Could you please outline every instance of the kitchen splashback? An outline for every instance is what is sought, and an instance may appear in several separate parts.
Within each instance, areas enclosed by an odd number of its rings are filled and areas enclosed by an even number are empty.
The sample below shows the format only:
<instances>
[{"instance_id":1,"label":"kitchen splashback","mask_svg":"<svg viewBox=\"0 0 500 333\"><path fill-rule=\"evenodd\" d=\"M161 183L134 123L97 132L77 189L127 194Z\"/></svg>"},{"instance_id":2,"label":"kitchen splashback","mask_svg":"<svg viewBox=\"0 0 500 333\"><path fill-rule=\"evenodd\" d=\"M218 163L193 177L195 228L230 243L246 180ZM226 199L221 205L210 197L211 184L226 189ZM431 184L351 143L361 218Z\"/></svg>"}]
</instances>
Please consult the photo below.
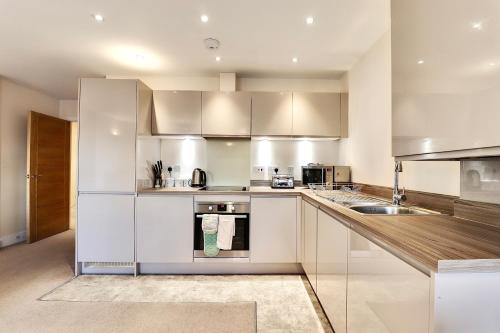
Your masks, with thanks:
<instances>
[{"instance_id":1,"label":"kitchen splashback","mask_svg":"<svg viewBox=\"0 0 500 333\"><path fill-rule=\"evenodd\" d=\"M467 200L491 203L500 204L500 158L490 158L492 159L468 160L463 160L461 163L461 198Z\"/></svg>"},{"instance_id":2,"label":"kitchen splashback","mask_svg":"<svg viewBox=\"0 0 500 333\"><path fill-rule=\"evenodd\" d=\"M310 163L337 164L339 160L339 141L323 139L269 139L261 138L249 140L245 139L206 139L197 137L189 138L173 138L149 136L137 138L137 179L140 187L150 186L151 172L151 165L161 158L165 171L169 165L173 168L173 177L179 179L190 179L193 169L198 167L207 171L208 185L248 185L251 180L270 180L273 172L272 170L277 167L280 173L293 174L296 180L301 180L301 166Z\"/></svg>"}]
</instances>

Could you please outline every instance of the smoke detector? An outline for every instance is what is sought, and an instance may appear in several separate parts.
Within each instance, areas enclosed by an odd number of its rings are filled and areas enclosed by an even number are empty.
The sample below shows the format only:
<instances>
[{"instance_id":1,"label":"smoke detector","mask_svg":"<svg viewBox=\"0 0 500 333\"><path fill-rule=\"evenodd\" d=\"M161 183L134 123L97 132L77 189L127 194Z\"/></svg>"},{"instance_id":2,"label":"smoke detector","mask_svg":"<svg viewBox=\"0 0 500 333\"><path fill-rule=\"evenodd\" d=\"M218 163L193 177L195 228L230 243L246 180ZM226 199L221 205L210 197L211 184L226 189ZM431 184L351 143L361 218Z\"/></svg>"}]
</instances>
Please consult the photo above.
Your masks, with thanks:
<instances>
[{"instance_id":1,"label":"smoke detector","mask_svg":"<svg viewBox=\"0 0 500 333\"><path fill-rule=\"evenodd\" d=\"M206 38L204 41L204 43L207 49L212 50L216 50L219 48L220 44L219 40L218 40L214 38Z\"/></svg>"}]
</instances>

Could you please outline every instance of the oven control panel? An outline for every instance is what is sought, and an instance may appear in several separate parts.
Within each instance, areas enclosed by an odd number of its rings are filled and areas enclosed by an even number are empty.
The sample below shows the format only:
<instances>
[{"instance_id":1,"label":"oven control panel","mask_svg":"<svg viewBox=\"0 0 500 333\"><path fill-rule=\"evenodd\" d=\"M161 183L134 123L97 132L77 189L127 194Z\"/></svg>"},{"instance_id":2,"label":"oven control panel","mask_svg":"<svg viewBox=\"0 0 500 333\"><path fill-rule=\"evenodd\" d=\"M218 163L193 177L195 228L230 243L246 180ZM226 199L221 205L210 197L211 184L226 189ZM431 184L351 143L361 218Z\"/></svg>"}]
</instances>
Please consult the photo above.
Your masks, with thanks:
<instances>
[{"instance_id":1,"label":"oven control panel","mask_svg":"<svg viewBox=\"0 0 500 333\"><path fill-rule=\"evenodd\" d=\"M223 202L211 203L197 202L195 205L195 213L212 213L216 214L217 213L249 213L249 203L243 202L244 203L234 202Z\"/></svg>"}]
</instances>

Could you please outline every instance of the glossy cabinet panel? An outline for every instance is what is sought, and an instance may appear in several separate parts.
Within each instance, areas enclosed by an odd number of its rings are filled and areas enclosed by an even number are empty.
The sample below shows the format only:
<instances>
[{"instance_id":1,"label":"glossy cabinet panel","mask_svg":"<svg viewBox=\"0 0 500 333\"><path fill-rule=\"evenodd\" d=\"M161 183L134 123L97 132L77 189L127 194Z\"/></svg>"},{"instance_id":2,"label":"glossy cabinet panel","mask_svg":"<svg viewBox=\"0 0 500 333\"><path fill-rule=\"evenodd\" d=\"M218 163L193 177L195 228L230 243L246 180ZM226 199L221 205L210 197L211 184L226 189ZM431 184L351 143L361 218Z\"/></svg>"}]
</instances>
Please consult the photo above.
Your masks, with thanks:
<instances>
[{"instance_id":1,"label":"glossy cabinet panel","mask_svg":"<svg viewBox=\"0 0 500 333\"><path fill-rule=\"evenodd\" d=\"M154 101L154 110L152 118L152 133L162 135L201 135L201 117L202 113L201 104L201 92L197 91L154 91L153 95Z\"/></svg>"},{"instance_id":2,"label":"glossy cabinet panel","mask_svg":"<svg viewBox=\"0 0 500 333\"><path fill-rule=\"evenodd\" d=\"M136 215L136 244L137 262L142 263L188 263L193 262L193 196L174 196L166 195L164 196L140 196L137 198Z\"/></svg>"},{"instance_id":3,"label":"glossy cabinet panel","mask_svg":"<svg viewBox=\"0 0 500 333\"><path fill-rule=\"evenodd\" d=\"M79 262L134 262L134 195L85 194L79 194L78 200L77 257Z\"/></svg>"},{"instance_id":4,"label":"glossy cabinet panel","mask_svg":"<svg viewBox=\"0 0 500 333\"><path fill-rule=\"evenodd\" d=\"M79 160L78 183L79 191L90 192L135 192L135 154L137 103L137 80L113 80L93 78L80 79L79 114Z\"/></svg>"},{"instance_id":5,"label":"glossy cabinet panel","mask_svg":"<svg viewBox=\"0 0 500 333\"><path fill-rule=\"evenodd\" d=\"M274 197L251 197L251 203L250 246L250 261L253 263L297 263L297 199L294 197Z\"/></svg>"},{"instance_id":6,"label":"glossy cabinet panel","mask_svg":"<svg viewBox=\"0 0 500 333\"><path fill-rule=\"evenodd\" d=\"M251 118L251 93L247 92L202 92L202 136L250 136Z\"/></svg>"},{"instance_id":7,"label":"glossy cabinet panel","mask_svg":"<svg viewBox=\"0 0 500 333\"><path fill-rule=\"evenodd\" d=\"M252 94L252 125L251 129L252 135L271 135L269 136L276 135L288 136L292 135L292 93L278 92L256 92Z\"/></svg>"},{"instance_id":8,"label":"glossy cabinet panel","mask_svg":"<svg viewBox=\"0 0 500 333\"><path fill-rule=\"evenodd\" d=\"M430 298L430 278L380 247L352 230L350 230L348 261L347 320L347 333L378 333L387 332L410 333L423 333L429 331Z\"/></svg>"},{"instance_id":9,"label":"glossy cabinet panel","mask_svg":"<svg viewBox=\"0 0 500 333\"><path fill-rule=\"evenodd\" d=\"M341 223L320 210L318 213L318 219L317 232L318 236L317 245L317 295L336 333L346 332L347 306L347 279L348 237L349 229Z\"/></svg>"},{"instance_id":10,"label":"glossy cabinet panel","mask_svg":"<svg viewBox=\"0 0 500 333\"><path fill-rule=\"evenodd\" d=\"M341 133L341 128L340 93L305 93L293 92L293 135L300 136L340 137Z\"/></svg>"},{"instance_id":11,"label":"glossy cabinet panel","mask_svg":"<svg viewBox=\"0 0 500 333\"><path fill-rule=\"evenodd\" d=\"M439 153L461 151L452 156L463 157L475 155L474 151L463 151L500 146L500 138L498 134L500 95L500 33L500 16L491 14L499 11L498 1L446 0L442 1L424 0L395 0L391 2L392 22L392 82L393 156ZM439 157L432 155L419 157L422 159Z\"/></svg>"},{"instance_id":12,"label":"glossy cabinet panel","mask_svg":"<svg viewBox=\"0 0 500 333\"><path fill-rule=\"evenodd\" d=\"M303 231L304 235L303 240L303 248L304 254L302 264L304 270L315 292L317 291L317 230L318 208L303 200L303 213L304 221L303 223L304 227Z\"/></svg>"}]
</instances>

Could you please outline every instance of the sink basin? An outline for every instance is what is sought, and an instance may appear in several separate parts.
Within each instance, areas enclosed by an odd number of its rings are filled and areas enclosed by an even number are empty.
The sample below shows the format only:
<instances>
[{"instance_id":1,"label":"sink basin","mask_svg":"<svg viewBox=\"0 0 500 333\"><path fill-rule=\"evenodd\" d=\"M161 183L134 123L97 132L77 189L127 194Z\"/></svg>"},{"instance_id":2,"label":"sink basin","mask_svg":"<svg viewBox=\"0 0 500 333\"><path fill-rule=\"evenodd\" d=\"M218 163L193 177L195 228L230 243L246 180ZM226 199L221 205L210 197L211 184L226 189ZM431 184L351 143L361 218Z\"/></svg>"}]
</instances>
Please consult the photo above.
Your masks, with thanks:
<instances>
[{"instance_id":1,"label":"sink basin","mask_svg":"<svg viewBox=\"0 0 500 333\"><path fill-rule=\"evenodd\" d=\"M431 214L430 212L423 210L406 207L396 206L375 206L372 205L368 206L353 206L349 208L362 214L379 215L424 215Z\"/></svg>"}]
</instances>

